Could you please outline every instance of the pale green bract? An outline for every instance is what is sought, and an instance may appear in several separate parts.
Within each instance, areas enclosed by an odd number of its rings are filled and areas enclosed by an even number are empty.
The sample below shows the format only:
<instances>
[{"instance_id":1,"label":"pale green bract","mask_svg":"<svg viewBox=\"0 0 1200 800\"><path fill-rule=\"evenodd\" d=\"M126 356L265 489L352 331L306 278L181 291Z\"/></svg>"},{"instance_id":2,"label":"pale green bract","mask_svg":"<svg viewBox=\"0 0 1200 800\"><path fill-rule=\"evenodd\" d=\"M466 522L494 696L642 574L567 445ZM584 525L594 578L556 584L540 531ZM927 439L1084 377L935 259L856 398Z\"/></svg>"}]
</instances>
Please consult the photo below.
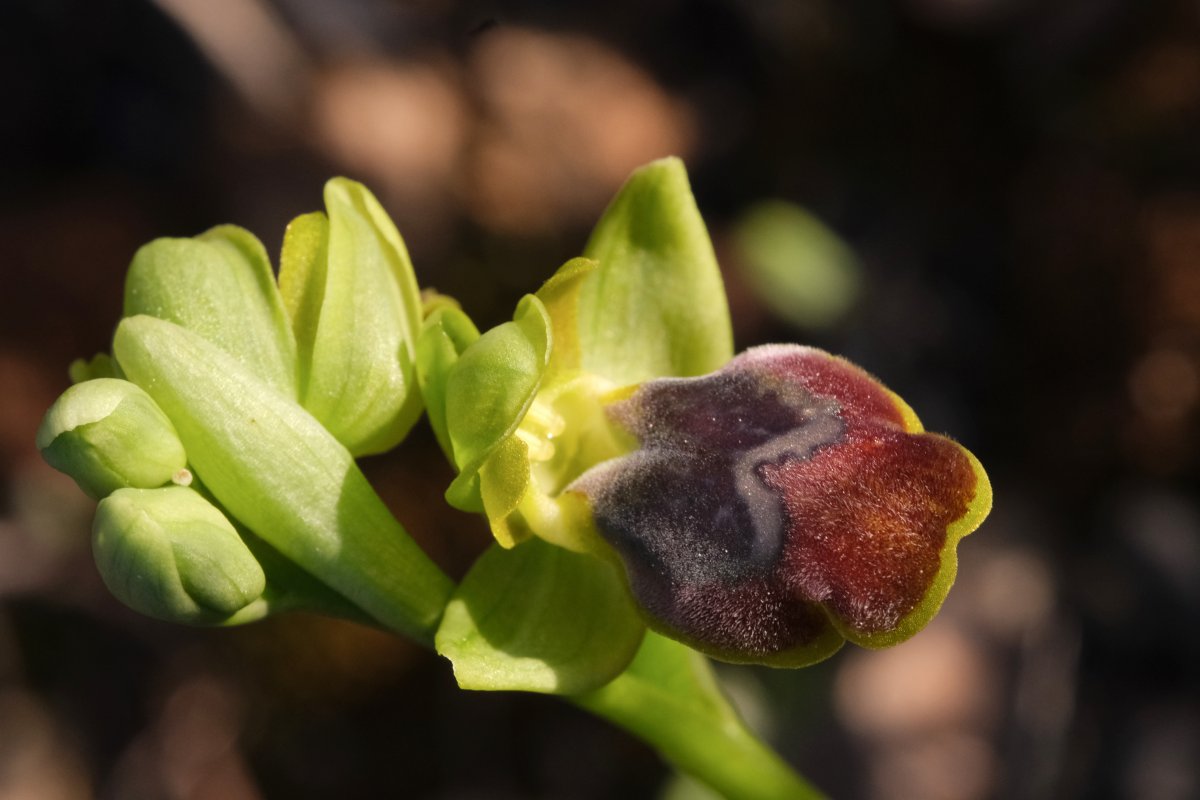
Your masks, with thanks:
<instances>
[{"instance_id":1,"label":"pale green bract","mask_svg":"<svg viewBox=\"0 0 1200 800\"><path fill-rule=\"evenodd\" d=\"M435 642L438 652L452 661L459 686L466 689L506 689L570 695L599 687L625 668L636 651L644 631L617 566L534 539L511 550L494 545L482 555L448 605Z\"/></svg>"}]
</instances>

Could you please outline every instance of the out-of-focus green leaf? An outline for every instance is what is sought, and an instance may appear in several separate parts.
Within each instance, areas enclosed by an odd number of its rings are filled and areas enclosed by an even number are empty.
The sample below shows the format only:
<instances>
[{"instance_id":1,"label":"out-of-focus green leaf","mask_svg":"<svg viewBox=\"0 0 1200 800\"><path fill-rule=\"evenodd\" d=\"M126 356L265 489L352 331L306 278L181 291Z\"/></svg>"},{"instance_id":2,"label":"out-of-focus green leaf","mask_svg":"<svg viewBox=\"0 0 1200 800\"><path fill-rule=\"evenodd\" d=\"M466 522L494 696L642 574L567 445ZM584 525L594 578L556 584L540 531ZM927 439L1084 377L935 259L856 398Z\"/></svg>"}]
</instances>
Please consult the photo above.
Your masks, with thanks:
<instances>
[{"instance_id":1,"label":"out-of-focus green leaf","mask_svg":"<svg viewBox=\"0 0 1200 800\"><path fill-rule=\"evenodd\" d=\"M862 269L852 250L830 229L799 206L781 201L772 201L758 205L748 211L738 226L736 240L747 280L758 296L773 312L794 325L814 329L826 328L838 322L851 310L860 295L862 286Z\"/></svg>"},{"instance_id":2,"label":"out-of-focus green leaf","mask_svg":"<svg viewBox=\"0 0 1200 800\"><path fill-rule=\"evenodd\" d=\"M74 384L101 378L116 378L121 379L125 377L116 361L107 353L97 353L92 359L79 358L72 362L69 368L69 377Z\"/></svg>"}]
</instances>

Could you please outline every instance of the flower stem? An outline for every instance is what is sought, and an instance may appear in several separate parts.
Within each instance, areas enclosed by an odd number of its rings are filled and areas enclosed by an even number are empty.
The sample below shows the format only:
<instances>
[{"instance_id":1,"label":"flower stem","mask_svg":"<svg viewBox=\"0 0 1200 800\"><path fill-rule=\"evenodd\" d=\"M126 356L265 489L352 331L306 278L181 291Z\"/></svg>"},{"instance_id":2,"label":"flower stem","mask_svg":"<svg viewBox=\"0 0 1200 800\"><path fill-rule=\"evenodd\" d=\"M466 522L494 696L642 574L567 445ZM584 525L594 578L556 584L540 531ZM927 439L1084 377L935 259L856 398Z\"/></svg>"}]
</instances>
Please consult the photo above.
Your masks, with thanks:
<instances>
[{"instance_id":1,"label":"flower stem","mask_svg":"<svg viewBox=\"0 0 1200 800\"><path fill-rule=\"evenodd\" d=\"M825 796L792 769L765 744L749 731L721 692L707 660L685 646L650 632L636 658L627 671L600 689L571 698L575 704L622 727L655 748L663 758L682 771L706 783L731 800L818 800Z\"/></svg>"}]
</instances>

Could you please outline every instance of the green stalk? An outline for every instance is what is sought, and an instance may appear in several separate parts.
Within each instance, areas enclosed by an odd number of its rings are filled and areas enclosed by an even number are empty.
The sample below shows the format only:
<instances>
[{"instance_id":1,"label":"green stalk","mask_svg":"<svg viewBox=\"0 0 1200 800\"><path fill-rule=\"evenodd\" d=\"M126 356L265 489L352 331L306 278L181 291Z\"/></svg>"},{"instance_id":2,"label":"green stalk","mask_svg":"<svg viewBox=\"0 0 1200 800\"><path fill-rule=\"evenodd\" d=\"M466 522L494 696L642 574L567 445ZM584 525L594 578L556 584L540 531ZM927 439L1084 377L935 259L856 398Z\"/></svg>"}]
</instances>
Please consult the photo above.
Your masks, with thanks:
<instances>
[{"instance_id":1,"label":"green stalk","mask_svg":"<svg viewBox=\"0 0 1200 800\"><path fill-rule=\"evenodd\" d=\"M819 800L825 796L805 780L747 728L721 692L707 659L684 645L650 632L633 663L624 673L600 689L571 698L576 705L623 728L652 746L663 758L683 772L697 778L731 800Z\"/></svg>"}]
</instances>

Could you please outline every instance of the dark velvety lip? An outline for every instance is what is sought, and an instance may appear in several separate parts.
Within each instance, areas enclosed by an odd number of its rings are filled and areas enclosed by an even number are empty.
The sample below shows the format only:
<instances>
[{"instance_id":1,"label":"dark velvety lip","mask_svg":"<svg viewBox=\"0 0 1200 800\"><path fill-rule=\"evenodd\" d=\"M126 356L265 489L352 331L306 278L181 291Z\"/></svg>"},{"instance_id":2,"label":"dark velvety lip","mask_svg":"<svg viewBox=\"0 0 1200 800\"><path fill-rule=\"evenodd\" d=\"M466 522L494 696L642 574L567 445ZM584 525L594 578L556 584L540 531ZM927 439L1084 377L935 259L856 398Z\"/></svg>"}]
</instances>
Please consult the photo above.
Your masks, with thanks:
<instances>
[{"instance_id":1,"label":"dark velvety lip","mask_svg":"<svg viewBox=\"0 0 1200 800\"><path fill-rule=\"evenodd\" d=\"M990 486L976 459L951 439L923 432L916 417L901 400L859 367L819 350L799 346L773 345L749 350L710 376L653 380L610 408L611 416L639 439L641 449L590 470L569 488L589 497L598 530L623 560L630 586L650 625L720 659L794 666L826 658L846 639L870 646L890 644L908 637L932 617L954 578L956 541L980 523L990 507Z\"/></svg>"}]
</instances>

